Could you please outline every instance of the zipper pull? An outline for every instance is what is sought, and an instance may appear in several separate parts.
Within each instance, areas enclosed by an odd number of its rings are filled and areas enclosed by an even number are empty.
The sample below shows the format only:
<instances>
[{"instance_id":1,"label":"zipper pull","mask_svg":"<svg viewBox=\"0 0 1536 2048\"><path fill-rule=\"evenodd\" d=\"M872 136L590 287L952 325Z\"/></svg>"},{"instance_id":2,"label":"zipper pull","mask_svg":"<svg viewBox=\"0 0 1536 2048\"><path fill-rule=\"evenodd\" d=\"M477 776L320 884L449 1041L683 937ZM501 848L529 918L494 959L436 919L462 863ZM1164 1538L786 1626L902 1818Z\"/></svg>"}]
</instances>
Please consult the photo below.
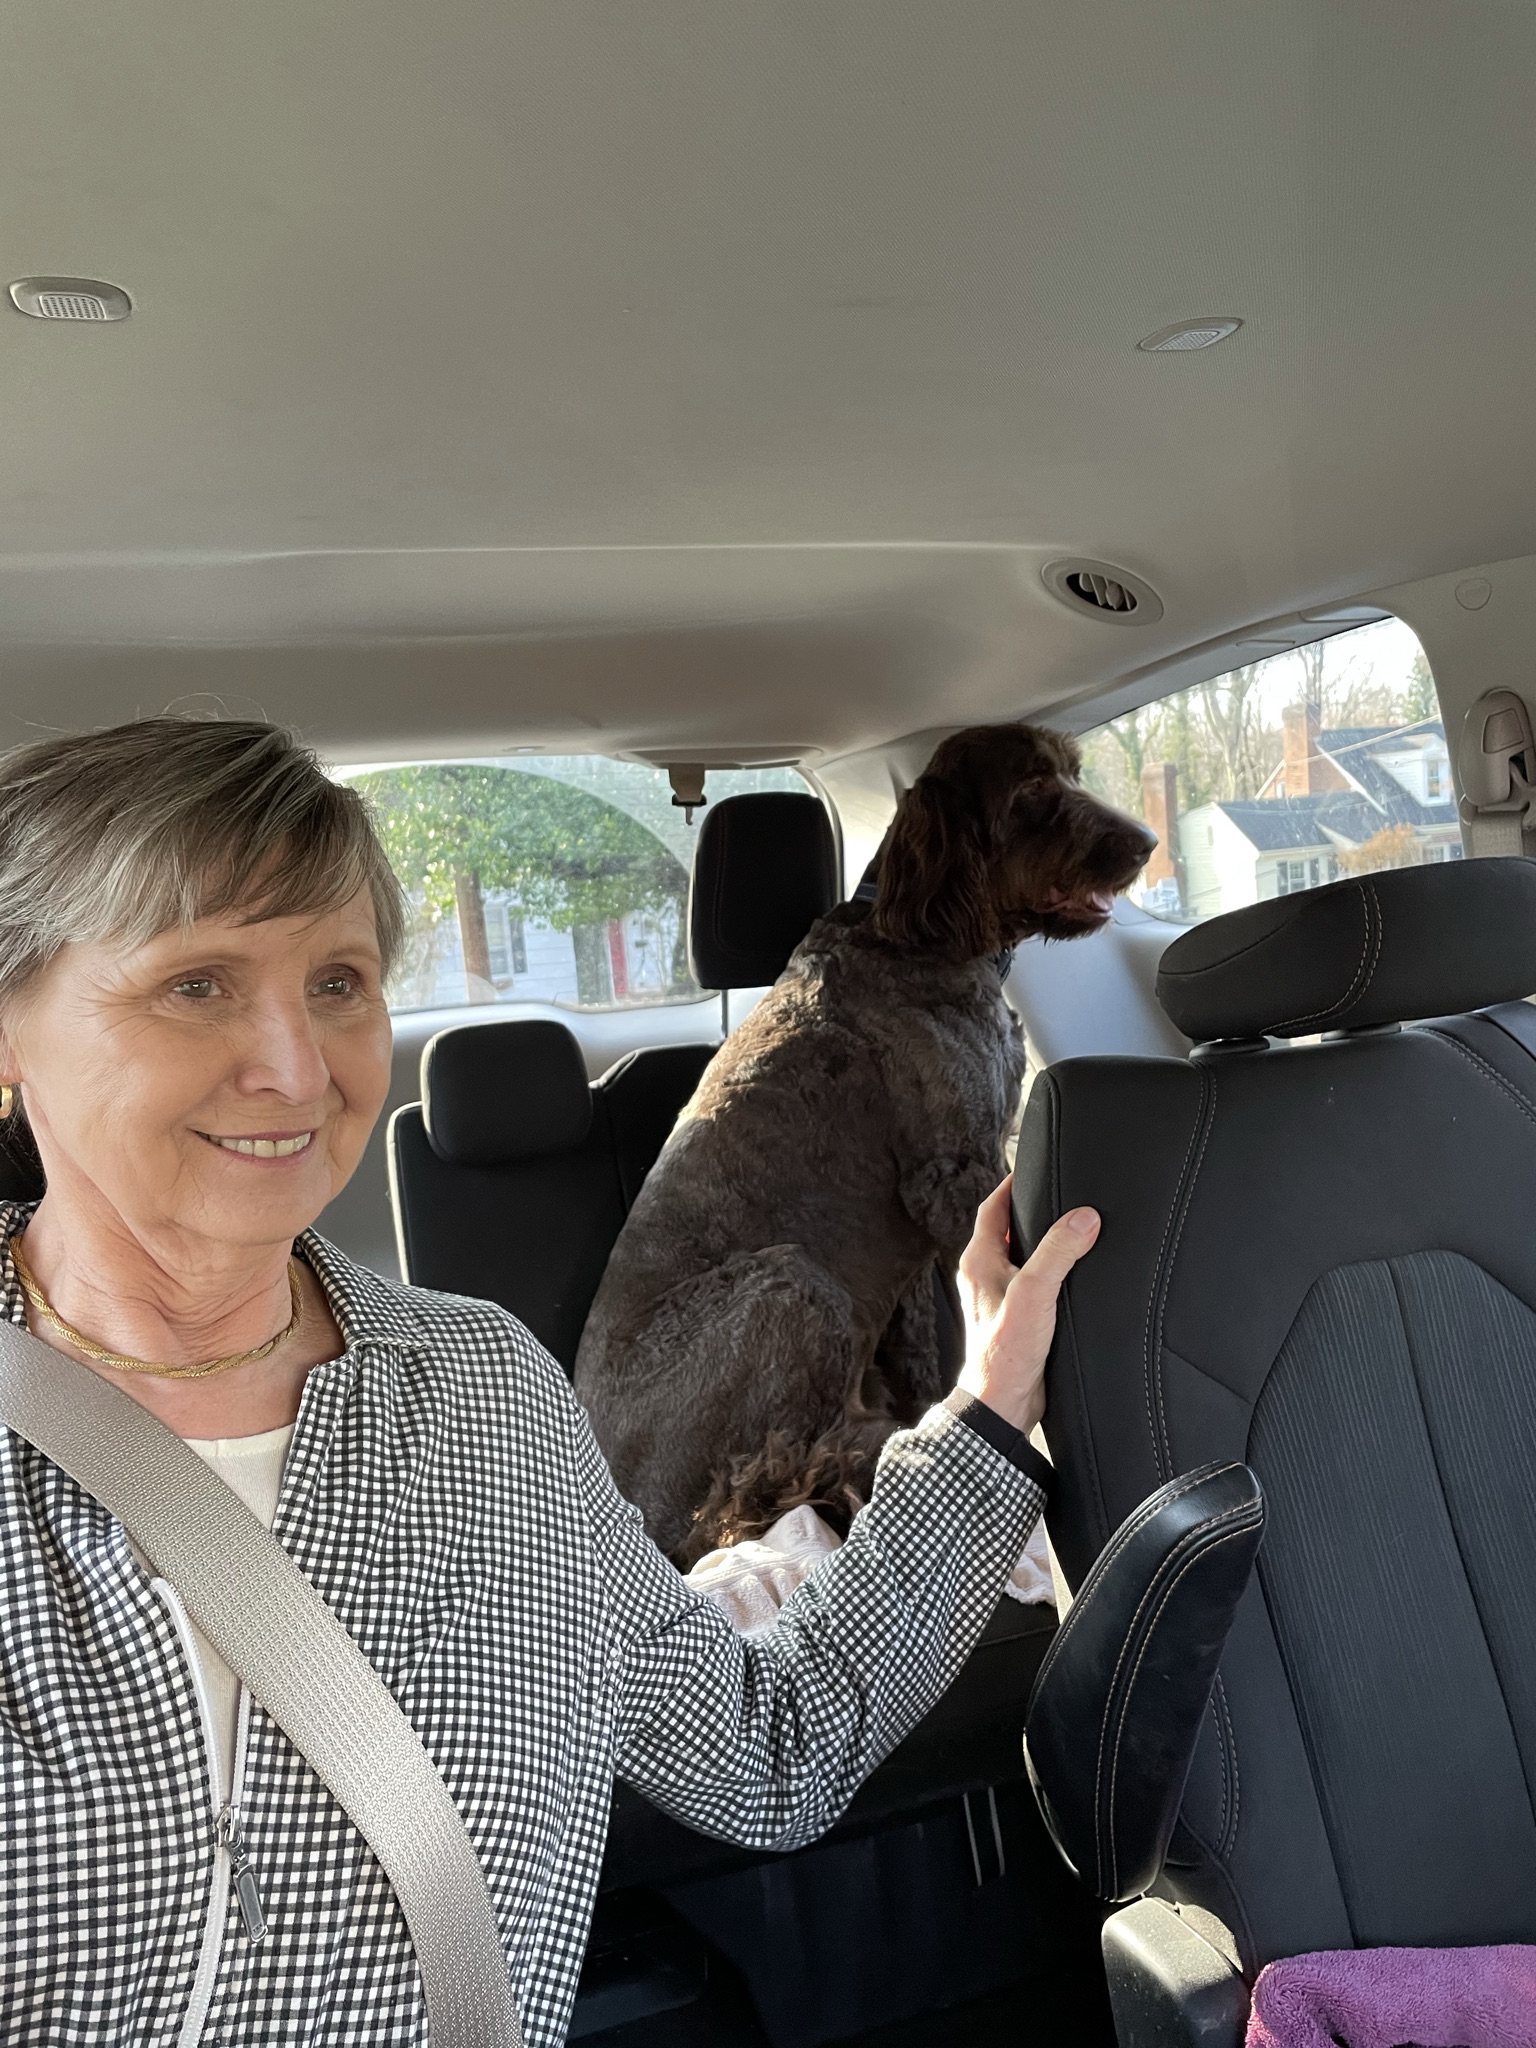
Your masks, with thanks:
<instances>
[{"instance_id":1,"label":"zipper pull","mask_svg":"<svg viewBox=\"0 0 1536 2048\"><path fill-rule=\"evenodd\" d=\"M232 1880L247 1938L253 1947L266 1939L269 1929L245 1839L236 1808L227 1804L219 1814L216 1825L217 1840L229 1856Z\"/></svg>"}]
</instances>

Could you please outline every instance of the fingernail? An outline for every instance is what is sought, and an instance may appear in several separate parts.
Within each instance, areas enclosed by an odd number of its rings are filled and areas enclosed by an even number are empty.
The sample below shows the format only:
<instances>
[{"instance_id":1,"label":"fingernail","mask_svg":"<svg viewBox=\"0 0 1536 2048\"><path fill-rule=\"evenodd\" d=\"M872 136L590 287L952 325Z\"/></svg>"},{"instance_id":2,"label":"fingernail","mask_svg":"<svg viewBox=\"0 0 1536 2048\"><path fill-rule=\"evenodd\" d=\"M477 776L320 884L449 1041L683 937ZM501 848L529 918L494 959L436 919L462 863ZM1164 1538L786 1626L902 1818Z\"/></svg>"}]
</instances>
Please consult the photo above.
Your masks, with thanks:
<instances>
[{"instance_id":1,"label":"fingernail","mask_svg":"<svg viewBox=\"0 0 1536 2048\"><path fill-rule=\"evenodd\" d=\"M1066 1220L1070 1229L1079 1236L1090 1236L1098 1225L1099 1219L1096 1213L1090 1209L1080 1209L1071 1213Z\"/></svg>"}]
</instances>

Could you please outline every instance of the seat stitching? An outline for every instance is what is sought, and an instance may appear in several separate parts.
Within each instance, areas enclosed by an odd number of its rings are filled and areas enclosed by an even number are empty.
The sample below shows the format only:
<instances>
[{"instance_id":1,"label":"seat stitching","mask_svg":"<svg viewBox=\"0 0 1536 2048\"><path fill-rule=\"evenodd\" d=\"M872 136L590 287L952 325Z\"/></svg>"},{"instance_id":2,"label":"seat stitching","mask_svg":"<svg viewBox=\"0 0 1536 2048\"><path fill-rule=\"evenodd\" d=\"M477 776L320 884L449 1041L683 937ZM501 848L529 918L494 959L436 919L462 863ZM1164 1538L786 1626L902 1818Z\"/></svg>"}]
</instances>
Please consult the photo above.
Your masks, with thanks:
<instances>
[{"instance_id":1,"label":"seat stitching","mask_svg":"<svg viewBox=\"0 0 1536 2048\"><path fill-rule=\"evenodd\" d=\"M1229 1759L1232 1791L1230 1824L1228 1828L1225 1813L1220 1843L1220 1855L1223 1861L1229 1856L1236 1842L1240 1820L1241 1787L1237 1747L1221 1674L1218 1670L1213 1689L1213 1699L1220 1702L1220 1733L1224 1766Z\"/></svg>"},{"instance_id":2,"label":"seat stitching","mask_svg":"<svg viewBox=\"0 0 1536 2048\"><path fill-rule=\"evenodd\" d=\"M1362 884L1361 901L1365 926L1361 956L1353 976L1343 995L1332 1004L1321 1010L1282 1020L1270 1028L1277 1032L1292 1030L1297 1025L1322 1023L1347 1009L1374 972L1379 959L1383 923L1374 886L1367 882Z\"/></svg>"},{"instance_id":3,"label":"seat stitching","mask_svg":"<svg viewBox=\"0 0 1536 2048\"><path fill-rule=\"evenodd\" d=\"M1247 1517L1225 1533L1198 1547L1182 1562L1176 1574L1163 1590L1155 1611L1143 1633L1134 1664L1121 1700L1111 1765L1108 1798L1100 1824L1105 1826L1110 1847L1113 1879L1118 1875L1114 1846L1113 1811L1119 1759L1130 1703L1141 1664L1155 1634L1160 1617L1182 1580L1193 1567L1227 1542L1247 1533L1262 1522L1262 1516L1250 1505L1224 1511L1202 1526L1202 1532L1234 1517ZM1098 1786L1096 1781L1095 1806L1098 1814Z\"/></svg>"},{"instance_id":4,"label":"seat stitching","mask_svg":"<svg viewBox=\"0 0 1536 2048\"><path fill-rule=\"evenodd\" d=\"M1160 1252L1156 1297L1157 1312L1155 1336L1149 1342L1147 1368L1150 1388L1155 1388L1157 1409L1154 1449L1160 1476L1172 1476L1173 1459L1167 1426L1163 1365L1163 1344L1167 1298L1183 1232L1214 1124L1216 1082L1209 1070L1203 1075L1201 1144L1177 1209L1177 1224L1171 1245L1167 1247L1166 1265Z\"/></svg>"},{"instance_id":5,"label":"seat stitching","mask_svg":"<svg viewBox=\"0 0 1536 2048\"><path fill-rule=\"evenodd\" d=\"M1167 1271L1171 1270L1194 1182L1198 1177L1214 1116L1214 1079L1209 1070L1202 1070L1200 1102L1157 1255L1144 1329L1144 1386L1149 1427L1159 1479L1172 1477L1172 1455L1166 1437L1165 1415L1161 1431L1158 1424L1162 1409L1160 1361ZM1170 1250L1169 1238L1178 1218L1178 1233ZM1197 1138L1201 1141L1192 1172L1191 1165ZM1154 1342L1154 1313L1156 1317L1156 1333Z\"/></svg>"},{"instance_id":6,"label":"seat stitching","mask_svg":"<svg viewBox=\"0 0 1536 2048\"><path fill-rule=\"evenodd\" d=\"M1423 1035L1433 1038L1455 1052L1486 1080L1499 1089L1529 1120L1536 1122L1536 1108L1494 1067L1452 1035L1438 1030L1428 1029Z\"/></svg>"},{"instance_id":7,"label":"seat stitching","mask_svg":"<svg viewBox=\"0 0 1536 2048\"><path fill-rule=\"evenodd\" d=\"M1062 1288L1061 1324L1064 1341L1072 1356L1074 1392L1085 1444L1088 1449L1087 1465L1098 1517L1097 1535L1107 1539L1109 1527L1080 1361L1072 1302L1072 1289L1069 1283ZM1048 1072L1040 1077L1047 1086L1046 1109L1049 1120L1049 1153L1053 1215L1060 1216L1063 1208L1061 1189L1061 1092Z\"/></svg>"},{"instance_id":8,"label":"seat stitching","mask_svg":"<svg viewBox=\"0 0 1536 2048\"><path fill-rule=\"evenodd\" d=\"M1270 943L1276 936L1290 929L1302 912L1299 906L1280 924L1228 952L1189 968L1163 968L1160 962L1160 971L1169 981L1183 981L1203 975L1216 968L1225 967Z\"/></svg>"},{"instance_id":9,"label":"seat stitching","mask_svg":"<svg viewBox=\"0 0 1536 2048\"><path fill-rule=\"evenodd\" d=\"M1217 1710L1217 1690L1212 1686L1206 1705L1206 1714L1210 1714L1210 1723L1217 1734L1217 1758L1221 1764L1221 1824L1217 1830L1217 1842L1227 1840L1227 1817L1233 1801L1233 1781L1227 1765L1227 1752L1221 1740L1221 1715Z\"/></svg>"},{"instance_id":10,"label":"seat stitching","mask_svg":"<svg viewBox=\"0 0 1536 2048\"><path fill-rule=\"evenodd\" d=\"M1418 1352L1414 1343L1396 1260L1387 1260L1387 1264L1419 1412L1447 1522L1468 1593L1481 1628L1488 1665L1500 1695L1514 1751L1518 1758L1532 1816L1536 1822L1536 1793L1532 1786L1530 1771L1514 1719L1484 1613L1483 1603L1463 1550L1461 1535L1441 1467L1434 1435L1424 1397Z\"/></svg>"},{"instance_id":11,"label":"seat stitching","mask_svg":"<svg viewBox=\"0 0 1536 2048\"><path fill-rule=\"evenodd\" d=\"M1187 1475L1175 1485L1162 1489L1142 1503L1125 1522L1095 1563L1056 1634L1037 1675L1031 1698L1038 1694L1048 1670L1077 1621L1093 1600L1118 1555L1155 1515L1210 1479L1214 1479L1238 1468L1241 1461L1233 1460L1213 1471L1205 1470Z\"/></svg>"},{"instance_id":12,"label":"seat stitching","mask_svg":"<svg viewBox=\"0 0 1536 2048\"><path fill-rule=\"evenodd\" d=\"M1107 1687L1097 1755L1094 1795L1095 1830L1097 1836L1102 1806L1103 1766L1111 1716L1120 1672L1130 1651L1143 1611L1156 1594L1169 1558L1165 1557L1160 1563L1142 1594L1127 1628ZM1235 1510L1226 1507L1185 1531L1169 1556L1176 1556ZM1077 1612L1078 1603L1074 1603L1073 1614Z\"/></svg>"},{"instance_id":13,"label":"seat stitching","mask_svg":"<svg viewBox=\"0 0 1536 2048\"><path fill-rule=\"evenodd\" d=\"M1112 1882L1118 1879L1118 1862L1112 1816L1119 1761L1130 1703L1141 1664L1153 1639L1160 1616L1188 1572L1226 1543L1246 1534L1262 1519L1250 1505L1237 1509L1229 1509L1202 1526L1202 1531L1237 1517L1247 1517L1225 1532L1193 1550L1164 1589L1145 1630L1121 1701L1111 1763L1108 1803L1103 1816L1110 1854ZM1096 1781L1096 1811L1098 1807L1098 1789Z\"/></svg>"}]
</instances>

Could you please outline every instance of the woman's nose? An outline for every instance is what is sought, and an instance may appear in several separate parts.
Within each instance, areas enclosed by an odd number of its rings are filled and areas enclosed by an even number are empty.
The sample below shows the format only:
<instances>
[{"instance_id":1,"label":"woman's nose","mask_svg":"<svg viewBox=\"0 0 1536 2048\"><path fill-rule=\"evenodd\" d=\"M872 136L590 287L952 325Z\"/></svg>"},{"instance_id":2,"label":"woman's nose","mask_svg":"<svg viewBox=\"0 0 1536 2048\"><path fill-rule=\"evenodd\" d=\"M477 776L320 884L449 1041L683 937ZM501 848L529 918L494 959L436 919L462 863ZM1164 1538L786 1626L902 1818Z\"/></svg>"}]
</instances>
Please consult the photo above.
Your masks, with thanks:
<instances>
[{"instance_id":1,"label":"woman's nose","mask_svg":"<svg viewBox=\"0 0 1536 2048\"><path fill-rule=\"evenodd\" d=\"M252 1014L250 1035L246 1046L240 1083L252 1092L273 1090L296 1102L313 1102L325 1093L331 1076L314 1020L306 1003L273 1002L261 1006Z\"/></svg>"}]
</instances>

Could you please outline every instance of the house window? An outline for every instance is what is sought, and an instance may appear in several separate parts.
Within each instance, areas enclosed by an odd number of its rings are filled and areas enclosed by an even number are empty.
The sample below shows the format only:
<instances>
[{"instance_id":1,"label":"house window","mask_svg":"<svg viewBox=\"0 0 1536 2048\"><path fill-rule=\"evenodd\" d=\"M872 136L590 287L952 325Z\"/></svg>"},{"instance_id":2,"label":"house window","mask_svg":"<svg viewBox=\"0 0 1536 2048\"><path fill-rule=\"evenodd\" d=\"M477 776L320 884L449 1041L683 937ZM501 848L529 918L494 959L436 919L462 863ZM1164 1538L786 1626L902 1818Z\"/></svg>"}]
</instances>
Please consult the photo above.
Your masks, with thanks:
<instances>
[{"instance_id":1,"label":"house window","mask_svg":"<svg viewBox=\"0 0 1536 2048\"><path fill-rule=\"evenodd\" d=\"M1184 924L1353 875L1414 864L1445 830L1445 804L1451 796L1445 741L1432 677L1420 643L1405 622L1388 618L1233 669L1080 733L1084 781L1090 789L1144 819L1160 839L1151 877L1131 889L1132 900L1153 916ZM1340 848L1291 858L1288 847Z\"/></svg>"}]
</instances>

